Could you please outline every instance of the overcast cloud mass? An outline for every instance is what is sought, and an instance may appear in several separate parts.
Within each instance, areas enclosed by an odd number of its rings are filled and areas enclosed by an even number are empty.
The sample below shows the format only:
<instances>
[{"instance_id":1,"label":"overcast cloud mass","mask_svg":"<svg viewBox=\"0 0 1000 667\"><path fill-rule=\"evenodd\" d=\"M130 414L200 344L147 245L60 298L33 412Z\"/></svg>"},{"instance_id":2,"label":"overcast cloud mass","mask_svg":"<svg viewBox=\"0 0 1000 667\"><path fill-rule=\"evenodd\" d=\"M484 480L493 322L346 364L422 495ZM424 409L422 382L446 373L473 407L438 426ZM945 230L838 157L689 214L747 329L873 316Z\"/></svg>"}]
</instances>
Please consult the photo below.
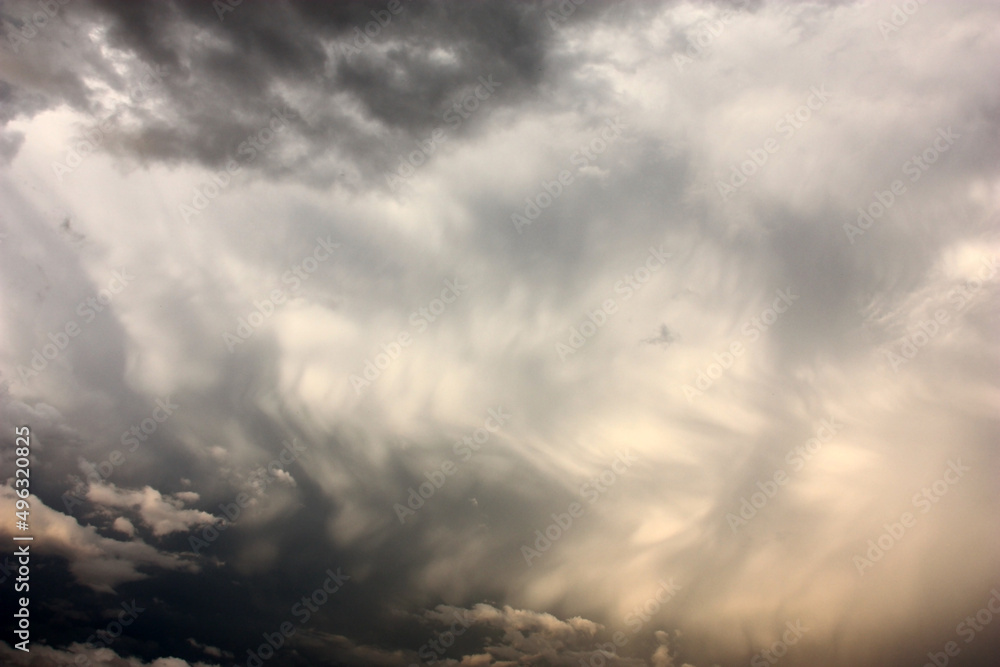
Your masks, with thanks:
<instances>
[{"instance_id":1,"label":"overcast cloud mass","mask_svg":"<svg viewBox=\"0 0 1000 667\"><path fill-rule=\"evenodd\" d=\"M31 0L0 3L0 519L1 663L23 667L63 666L560 665L856 667L995 664L1000 650L1000 381L1000 275L1000 4L989 0L554 2L327 2ZM17 433L30 428L30 529L17 529ZM30 597L30 653L18 649L18 597ZM30 543L30 591L16 592L19 547Z\"/></svg>"}]
</instances>

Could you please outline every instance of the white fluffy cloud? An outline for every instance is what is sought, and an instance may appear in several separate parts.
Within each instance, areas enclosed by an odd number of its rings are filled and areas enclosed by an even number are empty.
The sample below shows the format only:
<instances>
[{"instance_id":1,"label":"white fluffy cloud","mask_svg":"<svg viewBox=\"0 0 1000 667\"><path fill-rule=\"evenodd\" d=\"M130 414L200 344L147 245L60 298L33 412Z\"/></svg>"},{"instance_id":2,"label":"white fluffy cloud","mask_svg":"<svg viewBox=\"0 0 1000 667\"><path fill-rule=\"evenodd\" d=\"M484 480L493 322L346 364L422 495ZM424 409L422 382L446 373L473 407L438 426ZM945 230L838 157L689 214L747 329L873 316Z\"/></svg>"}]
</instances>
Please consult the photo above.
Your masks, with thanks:
<instances>
[{"instance_id":1,"label":"white fluffy cloud","mask_svg":"<svg viewBox=\"0 0 1000 667\"><path fill-rule=\"evenodd\" d=\"M98 483L89 485L86 498L96 504L111 508L121 508L135 511L143 523L149 527L155 536L161 536L176 532L188 531L194 528L217 523L218 518L209 513L198 510L184 509L184 502L198 501L198 494L191 492L181 492L172 496L165 497L158 491L148 486L138 490L119 489L113 484L102 484Z\"/></svg>"},{"instance_id":2,"label":"white fluffy cloud","mask_svg":"<svg viewBox=\"0 0 1000 667\"><path fill-rule=\"evenodd\" d=\"M80 524L77 519L48 507L34 495L29 497L30 521L33 550L39 553L60 556L67 559L70 570L78 582L97 591L112 593L118 584L149 578L150 574L147 570L157 568L195 573L200 570L196 562L181 554L164 552L138 539L127 541L114 540L100 535L94 526ZM11 485L2 485L0 489L0 510L13 517L17 497ZM13 535L9 527L3 527L2 534L7 537Z\"/></svg>"},{"instance_id":3,"label":"white fluffy cloud","mask_svg":"<svg viewBox=\"0 0 1000 667\"><path fill-rule=\"evenodd\" d=\"M218 663L190 662L174 657L163 657L147 662L137 658L120 656L115 650L108 648L94 648L88 645L75 643L64 649L53 648L44 644L32 643L30 652L16 650L4 641L0 640L0 655L10 667L69 667L84 664L111 667L218 667Z\"/></svg>"}]
</instances>

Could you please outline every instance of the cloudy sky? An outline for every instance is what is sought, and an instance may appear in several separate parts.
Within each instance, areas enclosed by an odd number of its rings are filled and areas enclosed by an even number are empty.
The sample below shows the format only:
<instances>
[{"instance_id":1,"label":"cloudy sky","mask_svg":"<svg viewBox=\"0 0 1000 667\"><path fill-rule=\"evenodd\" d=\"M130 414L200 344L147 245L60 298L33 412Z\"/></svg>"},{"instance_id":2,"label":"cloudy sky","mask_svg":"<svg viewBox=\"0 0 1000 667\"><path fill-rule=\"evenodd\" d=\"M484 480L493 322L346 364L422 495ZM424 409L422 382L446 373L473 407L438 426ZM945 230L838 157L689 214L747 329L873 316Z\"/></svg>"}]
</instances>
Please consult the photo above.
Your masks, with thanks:
<instances>
[{"instance_id":1,"label":"cloudy sky","mask_svg":"<svg viewBox=\"0 0 1000 667\"><path fill-rule=\"evenodd\" d=\"M998 255L1000 251L1000 4L986 0L751 2L266 2L33 0L0 3L0 471L3 613L0 661L17 666L581 665L688 666L992 665L1000 647ZM30 535L30 654L15 646L15 535ZM16 529L16 427L30 429L30 529Z\"/></svg>"}]
</instances>

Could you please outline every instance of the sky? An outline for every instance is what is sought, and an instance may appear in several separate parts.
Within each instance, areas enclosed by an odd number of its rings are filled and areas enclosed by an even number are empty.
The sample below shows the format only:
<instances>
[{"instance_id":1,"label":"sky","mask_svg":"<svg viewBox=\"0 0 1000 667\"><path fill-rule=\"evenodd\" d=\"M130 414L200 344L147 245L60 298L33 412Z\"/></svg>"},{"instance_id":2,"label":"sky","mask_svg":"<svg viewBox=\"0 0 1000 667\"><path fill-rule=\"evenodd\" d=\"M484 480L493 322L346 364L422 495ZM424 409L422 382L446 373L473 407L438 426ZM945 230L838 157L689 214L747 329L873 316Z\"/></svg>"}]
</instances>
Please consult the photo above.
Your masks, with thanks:
<instances>
[{"instance_id":1,"label":"sky","mask_svg":"<svg viewBox=\"0 0 1000 667\"><path fill-rule=\"evenodd\" d=\"M415 666L987 666L1000 654L1000 413L998 259L1000 251L1000 4L986 0L555 2L306 2L31 0L0 3L0 582L3 610L0 662L18 667ZM28 648L15 615L28 597Z\"/></svg>"}]
</instances>

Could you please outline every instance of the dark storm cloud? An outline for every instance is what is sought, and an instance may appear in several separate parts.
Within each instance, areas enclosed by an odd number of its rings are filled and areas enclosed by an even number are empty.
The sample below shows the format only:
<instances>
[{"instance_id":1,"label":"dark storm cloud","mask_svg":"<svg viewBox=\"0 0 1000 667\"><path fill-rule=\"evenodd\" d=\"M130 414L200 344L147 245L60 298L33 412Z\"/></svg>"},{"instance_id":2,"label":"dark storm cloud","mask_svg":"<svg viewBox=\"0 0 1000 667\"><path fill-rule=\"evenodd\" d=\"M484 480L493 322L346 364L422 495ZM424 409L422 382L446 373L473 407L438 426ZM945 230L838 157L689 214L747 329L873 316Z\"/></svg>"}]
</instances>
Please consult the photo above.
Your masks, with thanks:
<instances>
[{"instance_id":1,"label":"dark storm cloud","mask_svg":"<svg viewBox=\"0 0 1000 667\"><path fill-rule=\"evenodd\" d=\"M156 99L155 115L144 104L112 110L135 122L119 128L106 148L140 161L195 162L217 169L233 158L240 144L264 127L273 109L289 109L299 117L294 125L295 151L266 155L253 166L275 173L302 172L335 156L337 163L322 170L317 182L339 180L345 169L359 172L368 180L397 165L397 155L410 152L432 129L445 127L444 113L474 91L481 77L493 77L503 88L492 104L496 110L513 107L538 91L547 71L546 49L556 27L574 26L613 9L590 2L547 21L546 12L557 11L552 3L404 3L389 14L383 2L315 3L310 2L246 3L221 13L208 2L144 3L117 2L71 3L37 38L18 48L23 76L4 80L0 92L11 101L7 113L30 115L63 102L98 115L95 82L125 94L150 70L164 74L146 99ZM87 33L96 28L105 33L108 46L133 57L139 66L124 74L110 67ZM47 59L38 59L39 45L58 39L62 48ZM473 117L450 133L460 136L473 130L481 121ZM5 22L8 37L17 33L15 22ZM28 12L32 5L25 3L14 15Z\"/></svg>"}]
</instances>

